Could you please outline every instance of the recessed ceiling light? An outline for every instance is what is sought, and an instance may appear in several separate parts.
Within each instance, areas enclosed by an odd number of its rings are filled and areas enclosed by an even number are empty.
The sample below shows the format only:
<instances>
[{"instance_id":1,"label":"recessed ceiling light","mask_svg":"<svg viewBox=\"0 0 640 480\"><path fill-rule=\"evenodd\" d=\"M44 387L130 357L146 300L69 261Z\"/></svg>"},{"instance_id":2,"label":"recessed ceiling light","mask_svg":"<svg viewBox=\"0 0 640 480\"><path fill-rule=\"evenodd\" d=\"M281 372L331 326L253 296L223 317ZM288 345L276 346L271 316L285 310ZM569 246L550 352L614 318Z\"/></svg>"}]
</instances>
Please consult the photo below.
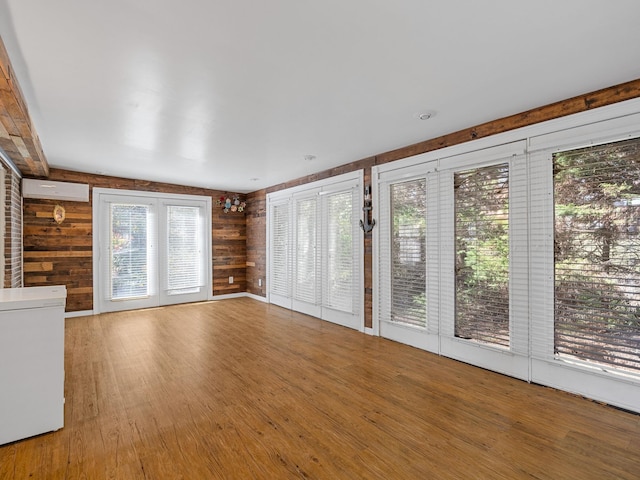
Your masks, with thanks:
<instances>
[{"instance_id":1,"label":"recessed ceiling light","mask_svg":"<svg viewBox=\"0 0 640 480\"><path fill-rule=\"evenodd\" d=\"M430 110L426 110L428 111L419 112L414 115L414 117L420 120L428 120L435 116L437 112Z\"/></svg>"},{"instance_id":2,"label":"recessed ceiling light","mask_svg":"<svg viewBox=\"0 0 640 480\"><path fill-rule=\"evenodd\" d=\"M312 161L316 159L316 156L314 155L304 155L304 159L307 161Z\"/></svg>"}]
</instances>

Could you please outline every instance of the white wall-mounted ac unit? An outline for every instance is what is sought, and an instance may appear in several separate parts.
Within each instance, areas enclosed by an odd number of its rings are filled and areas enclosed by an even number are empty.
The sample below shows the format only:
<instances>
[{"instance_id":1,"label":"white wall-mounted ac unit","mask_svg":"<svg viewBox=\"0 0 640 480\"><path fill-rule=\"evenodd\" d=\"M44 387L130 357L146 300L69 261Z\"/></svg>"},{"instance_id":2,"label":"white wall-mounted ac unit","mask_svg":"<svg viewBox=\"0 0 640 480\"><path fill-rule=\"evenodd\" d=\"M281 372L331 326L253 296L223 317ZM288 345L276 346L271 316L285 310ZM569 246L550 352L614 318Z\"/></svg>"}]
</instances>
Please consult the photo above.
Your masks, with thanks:
<instances>
[{"instance_id":1,"label":"white wall-mounted ac unit","mask_svg":"<svg viewBox=\"0 0 640 480\"><path fill-rule=\"evenodd\" d=\"M89 202L89 185L85 184L61 182L25 178L22 181L22 194L24 198L46 199L85 202Z\"/></svg>"}]
</instances>

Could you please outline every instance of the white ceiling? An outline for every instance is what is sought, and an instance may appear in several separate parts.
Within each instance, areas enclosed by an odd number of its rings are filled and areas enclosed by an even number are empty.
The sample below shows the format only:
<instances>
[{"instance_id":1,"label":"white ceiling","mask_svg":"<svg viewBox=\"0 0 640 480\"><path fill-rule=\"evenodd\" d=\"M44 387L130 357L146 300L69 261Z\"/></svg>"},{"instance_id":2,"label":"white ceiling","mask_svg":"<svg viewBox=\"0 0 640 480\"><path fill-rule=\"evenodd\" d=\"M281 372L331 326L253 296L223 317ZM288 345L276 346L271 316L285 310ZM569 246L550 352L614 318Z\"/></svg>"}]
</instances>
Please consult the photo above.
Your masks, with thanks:
<instances>
[{"instance_id":1,"label":"white ceiling","mask_svg":"<svg viewBox=\"0 0 640 480\"><path fill-rule=\"evenodd\" d=\"M0 29L46 155L52 167L241 192L248 192L519 112L640 77L640 1L636 0L323 0L107 0L0 0ZM427 110L437 112L429 121L417 120L416 114Z\"/></svg>"}]
</instances>

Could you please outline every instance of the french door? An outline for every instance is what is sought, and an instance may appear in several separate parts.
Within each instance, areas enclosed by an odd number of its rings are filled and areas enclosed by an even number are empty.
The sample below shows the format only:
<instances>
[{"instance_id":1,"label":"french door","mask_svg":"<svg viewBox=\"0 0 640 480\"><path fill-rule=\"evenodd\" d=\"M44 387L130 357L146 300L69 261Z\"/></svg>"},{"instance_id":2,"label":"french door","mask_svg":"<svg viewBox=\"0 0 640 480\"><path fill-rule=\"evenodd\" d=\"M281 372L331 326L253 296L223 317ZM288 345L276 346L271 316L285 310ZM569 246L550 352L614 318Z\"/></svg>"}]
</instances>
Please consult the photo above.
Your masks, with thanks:
<instances>
[{"instance_id":1,"label":"french door","mask_svg":"<svg viewBox=\"0 0 640 480\"><path fill-rule=\"evenodd\" d=\"M151 194L143 192L119 191L107 189L94 189L94 286L94 310L101 312L125 310L206 300L211 289L211 243L210 236L211 200L207 197Z\"/></svg>"},{"instance_id":2,"label":"french door","mask_svg":"<svg viewBox=\"0 0 640 480\"><path fill-rule=\"evenodd\" d=\"M362 233L359 227L362 172L355 172L326 181L310 184L303 187L277 192L268 196L268 288L269 302L358 330L363 330L363 308Z\"/></svg>"},{"instance_id":3,"label":"french door","mask_svg":"<svg viewBox=\"0 0 640 480\"><path fill-rule=\"evenodd\" d=\"M523 141L498 147L429 161L403 168L376 167L373 172L377 185L379 214L378 229L374 233L374 250L377 260L374 275L378 294L374 301L374 326L381 336L446 356L521 378L528 377L528 263L526 255L527 243L527 207L526 160Z\"/></svg>"},{"instance_id":4,"label":"french door","mask_svg":"<svg viewBox=\"0 0 640 480\"><path fill-rule=\"evenodd\" d=\"M379 260L376 266L378 291L375 310L378 321L376 326L381 336L427 350L437 352L439 347L438 329L439 323L439 272L438 265L428 265L428 259L438 258L437 204L438 194L437 178L433 174L435 166L424 170L404 171L399 176L395 172L382 176L379 186L379 211L377 233L379 241L375 245Z\"/></svg>"}]
</instances>

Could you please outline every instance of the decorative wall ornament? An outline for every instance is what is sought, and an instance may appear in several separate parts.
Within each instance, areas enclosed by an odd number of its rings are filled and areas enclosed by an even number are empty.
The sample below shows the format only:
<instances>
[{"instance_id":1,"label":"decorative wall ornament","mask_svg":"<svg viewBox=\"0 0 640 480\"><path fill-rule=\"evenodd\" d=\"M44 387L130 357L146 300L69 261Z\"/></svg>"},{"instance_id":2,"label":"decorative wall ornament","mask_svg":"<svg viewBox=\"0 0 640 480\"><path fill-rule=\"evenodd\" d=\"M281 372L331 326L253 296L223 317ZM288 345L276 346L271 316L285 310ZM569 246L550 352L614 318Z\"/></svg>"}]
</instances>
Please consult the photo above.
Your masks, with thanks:
<instances>
[{"instance_id":1,"label":"decorative wall ornament","mask_svg":"<svg viewBox=\"0 0 640 480\"><path fill-rule=\"evenodd\" d=\"M368 233L372 231L376 223L375 219L371 218L371 221L369 221L370 213L372 209L371 193L371 189L370 185L365 187L364 206L363 205L364 218L364 223L361 219L359 223L360 226L365 233Z\"/></svg>"},{"instance_id":2,"label":"decorative wall ornament","mask_svg":"<svg viewBox=\"0 0 640 480\"><path fill-rule=\"evenodd\" d=\"M55 205L54 209L53 210L53 218L56 222L57 224L61 224L65 219L66 215L66 212L64 207L60 205Z\"/></svg>"},{"instance_id":3,"label":"decorative wall ornament","mask_svg":"<svg viewBox=\"0 0 640 480\"><path fill-rule=\"evenodd\" d=\"M217 206L223 208L224 213L235 212L243 212L246 207L246 202L240 200L237 196L229 197L221 196L216 203Z\"/></svg>"}]
</instances>

